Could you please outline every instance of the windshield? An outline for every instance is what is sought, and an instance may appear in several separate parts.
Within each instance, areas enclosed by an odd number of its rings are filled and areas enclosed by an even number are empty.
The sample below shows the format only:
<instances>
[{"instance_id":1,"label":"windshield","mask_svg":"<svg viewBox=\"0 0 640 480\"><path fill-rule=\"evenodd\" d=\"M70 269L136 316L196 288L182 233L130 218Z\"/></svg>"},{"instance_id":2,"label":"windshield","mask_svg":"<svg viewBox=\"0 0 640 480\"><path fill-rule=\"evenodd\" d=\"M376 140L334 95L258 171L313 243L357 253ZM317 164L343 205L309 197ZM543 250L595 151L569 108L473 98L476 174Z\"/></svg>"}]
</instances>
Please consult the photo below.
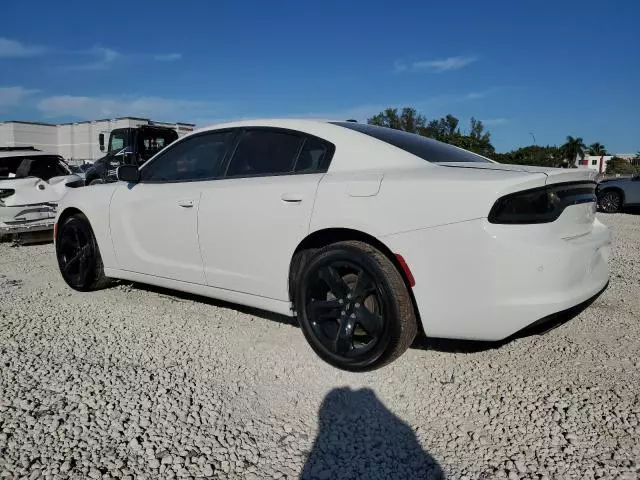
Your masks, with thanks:
<instances>
[{"instance_id":1,"label":"windshield","mask_svg":"<svg viewBox=\"0 0 640 480\"><path fill-rule=\"evenodd\" d=\"M348 128L373 137L384 142L392 145L432 163L461 162L492 163L486 158L466 150L419 135L389 128L351 122L331 122L332 124Z\"/></svg>"},{"instance_id":2,"label":"windshield","mask_svg":"<svg viewBox=\"0 0 640 480\"><path fill-rule=\"evenodd\" d=\"M56 176L70 175L70 169L59 155L46 155L28 156L22 155L16 156L0 158L0 178L14 178L37 177L46 181Z\"/></svg>"},{"instance_id":3,"label":"windshield","mask_svg":"<svg viewBox=\"0 0 640 480\"><path fill-rule=\"evenodd\" d=\"M127 142L127 130L114 130L111 134L109 142L109 146L108 153L116 153L124 148Z\"/></svg>"}]
</instances>

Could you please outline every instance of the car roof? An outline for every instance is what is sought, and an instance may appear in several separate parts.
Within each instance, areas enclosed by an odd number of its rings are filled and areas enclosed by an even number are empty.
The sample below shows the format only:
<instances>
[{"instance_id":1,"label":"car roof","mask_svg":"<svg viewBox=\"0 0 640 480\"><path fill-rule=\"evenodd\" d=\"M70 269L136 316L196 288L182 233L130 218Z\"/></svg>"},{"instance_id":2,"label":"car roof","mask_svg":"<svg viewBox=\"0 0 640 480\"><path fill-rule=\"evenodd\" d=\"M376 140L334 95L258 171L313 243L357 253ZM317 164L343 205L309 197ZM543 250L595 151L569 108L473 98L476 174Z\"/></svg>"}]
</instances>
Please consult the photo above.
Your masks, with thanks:
<instances>
[{"instance_id":1,"label":"car roof","mask_svg":"<svg viewBox=\"0 0 640 480\"><path fill-rule=\"evenodd\" d=\"M60 157L60 155L53 153L41 151L29 150L12 150L8 151L0 151L0 158L30 157L31 158L39 156L55 156Z\"/></svg>"},{"instance_id":2,"label":"car roof","mask_svg":"<svg viewBox=\"0 0 640 480\"><path fill-rule=\"evenodd\" d=\"M300 118L263 118L261 119L247 119L217 124L197 129L181 138L184 139L190 136L209 131L230 128L266 127L288 129L315 136L330 142L337 146L328 172L350 171L381 170L422 167L429 163L409 153L375 138L337 124L345 121L339 120Z\"/></svg>"}]
</instances>

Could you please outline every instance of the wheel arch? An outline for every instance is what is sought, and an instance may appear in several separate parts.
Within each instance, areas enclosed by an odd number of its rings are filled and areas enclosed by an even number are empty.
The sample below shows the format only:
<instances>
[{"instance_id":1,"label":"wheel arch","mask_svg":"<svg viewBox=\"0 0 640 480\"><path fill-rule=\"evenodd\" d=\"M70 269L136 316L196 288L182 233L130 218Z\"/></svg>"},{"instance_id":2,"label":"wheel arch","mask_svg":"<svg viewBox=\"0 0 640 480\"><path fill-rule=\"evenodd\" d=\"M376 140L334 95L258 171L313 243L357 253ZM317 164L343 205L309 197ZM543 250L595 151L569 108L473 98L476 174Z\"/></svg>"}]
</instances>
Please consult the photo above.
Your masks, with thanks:
<instances>
[{"instance_id":1,"label":"wheel arch","mask_svg":"<svg viewBox=\"0 0 640 480\"><path fill-rule=\"evenodd\" d=\"M290 263L288 285L289 296L295 311L295 289L300 273L315 251L330 244L342 241L354 240L361 241L375 247L391 261L402 277L412 301L419 328L423 328L412 287L413 278L408 266L383 242L374 236L360 230L345 228L324 228L311 233L299 243L292 256Z\"/></svg>"},{"instance_id":2,"label":"wheel arch","mask_svg":"<svg viewBox=\"0 0 640 480\"><path fill-rule=\"evenodd\" d=\"M60 225L68 218L75 215L80 214L84 216L88 219L85 214L81 210L76 207L71 206L65 208L58 217L54 226L54 241L57 242L58 232L58 226Z\"/></svg>"}]
</instances>

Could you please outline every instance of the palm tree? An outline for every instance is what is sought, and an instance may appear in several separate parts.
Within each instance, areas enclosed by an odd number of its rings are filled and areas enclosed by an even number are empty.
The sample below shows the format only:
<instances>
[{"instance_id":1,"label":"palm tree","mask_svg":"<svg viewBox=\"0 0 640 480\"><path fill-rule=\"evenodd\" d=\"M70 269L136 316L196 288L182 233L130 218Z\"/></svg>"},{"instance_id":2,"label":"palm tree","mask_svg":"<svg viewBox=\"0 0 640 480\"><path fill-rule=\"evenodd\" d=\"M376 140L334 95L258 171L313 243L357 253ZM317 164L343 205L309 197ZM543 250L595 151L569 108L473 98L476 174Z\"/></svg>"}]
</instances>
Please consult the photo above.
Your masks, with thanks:
<instances>
[{"instance_id":1,"label":"palm tree","mask_svg":"<svg viewBox=\"0 0 640 480\"><path fill-rule=\"evenodd\" d=\"M577 137L567 136L566 143L561 147L564 157L570 166L573 166L577 158L584 159L586 147L581 137Z\"/></svg>"},{"instance_id":2,"label":"palm tree","mask_svg":"<svg viewBox=\"0 0 640 480\"><path fill-rule=\"evenodd\" d=\"M592 144L591 144L588 149L589 155L598 156L602 156L607 155L606 148L601 143L597 142Z\"/></svg>"}]
</instances>

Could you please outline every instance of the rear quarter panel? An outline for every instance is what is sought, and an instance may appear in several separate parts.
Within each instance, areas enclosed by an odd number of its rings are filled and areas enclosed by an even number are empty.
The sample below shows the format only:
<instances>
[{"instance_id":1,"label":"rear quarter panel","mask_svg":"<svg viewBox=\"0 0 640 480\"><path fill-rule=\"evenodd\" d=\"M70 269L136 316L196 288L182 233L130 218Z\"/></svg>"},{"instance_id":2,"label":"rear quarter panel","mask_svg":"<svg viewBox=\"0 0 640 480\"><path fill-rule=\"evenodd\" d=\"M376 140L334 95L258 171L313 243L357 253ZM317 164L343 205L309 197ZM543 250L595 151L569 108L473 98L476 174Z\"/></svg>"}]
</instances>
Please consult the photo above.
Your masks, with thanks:
<instances>
[{"instance_id":1,"label":"rear quarter panel","mask_svg":"<svg viewBox=\"0 0 640 480\"><path fill-rule=\"evenodd\" d=\"M425 163L424 168L363 172L328 172L320 183L310 227L311 232L327 228L348 228L362 231L379 238L388 235L487 217L491 208L498 197L522 189L543 186L546 178L544 174L443 167ZM372 185L373 179L380 177L378 189Z\"/></svg>"}]
</instances>

